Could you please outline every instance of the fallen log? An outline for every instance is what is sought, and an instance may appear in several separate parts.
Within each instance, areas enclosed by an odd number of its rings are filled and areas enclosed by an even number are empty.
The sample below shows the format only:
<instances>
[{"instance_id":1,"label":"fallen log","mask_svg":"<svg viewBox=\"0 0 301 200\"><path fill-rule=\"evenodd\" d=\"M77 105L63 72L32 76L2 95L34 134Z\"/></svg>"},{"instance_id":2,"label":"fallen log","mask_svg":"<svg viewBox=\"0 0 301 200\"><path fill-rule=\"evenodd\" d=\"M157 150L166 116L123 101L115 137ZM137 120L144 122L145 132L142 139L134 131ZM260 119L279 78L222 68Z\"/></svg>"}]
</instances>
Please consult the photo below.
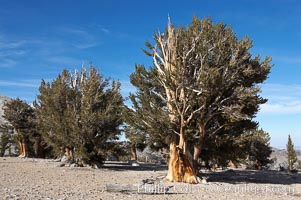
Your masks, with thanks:
<instances>
[{"instance_id":1,"label":"fallen log","mask_svg":"<svg viewBox=\"0 0 301 200\"><path fill-rule=\"evenodd\" d=\"M109 192L117 192L132 193L136 193L138 192L139 184L106 184L104 190L104 191Z\"/></svg>"},{"instance_id":2,"label":"fallen log","mask_svg":"<svg viewBox=\"0 0 301 200\"><path fill-rule=\"evenodd\" d=\"M127 193L146 194L164 194L168 192L170 187L171 186L167 186L159 184L106 184L104 190L104 191L109 192L118 192Z\"/></svg>"}]
</instances>

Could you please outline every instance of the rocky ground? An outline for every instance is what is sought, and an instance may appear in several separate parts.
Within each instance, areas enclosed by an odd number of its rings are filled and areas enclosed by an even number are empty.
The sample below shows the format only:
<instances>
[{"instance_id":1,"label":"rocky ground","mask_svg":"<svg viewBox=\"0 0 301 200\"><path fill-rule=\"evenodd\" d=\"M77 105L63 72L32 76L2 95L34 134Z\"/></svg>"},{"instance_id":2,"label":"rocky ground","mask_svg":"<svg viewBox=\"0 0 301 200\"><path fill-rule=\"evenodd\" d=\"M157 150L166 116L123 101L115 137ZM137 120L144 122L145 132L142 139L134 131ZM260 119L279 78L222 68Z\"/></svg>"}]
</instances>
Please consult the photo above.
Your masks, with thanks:
<instances>
[{"instance_id":1,"label":"rocky ground","mask_svg":"<svg viewBox=\"0 0 301 200\"><path fill-rule=\"evenodd\" d=\"M126 163L116 162L107 163L103 168L99 169L72 167L59 167L60 163L44 159L34 159L30 158L24 159L4 157L0 158L0 198L5 199L111 199L152 199L247 199L257 200L271 199L275 200L290 199L301 199L301 174L290 174L284 172L238 170L232 169L224 171L212 172L204 172L203 177L207 180L202 183L197 185L192 185L180 183L171 183L167 182L162 179L167 172L166 166L162 166L146 164L140 164L140 166L132 166ZM116 187L130 189L130 191L124 192L109 192L105 190Z\"/></svg>"}]
</instances>

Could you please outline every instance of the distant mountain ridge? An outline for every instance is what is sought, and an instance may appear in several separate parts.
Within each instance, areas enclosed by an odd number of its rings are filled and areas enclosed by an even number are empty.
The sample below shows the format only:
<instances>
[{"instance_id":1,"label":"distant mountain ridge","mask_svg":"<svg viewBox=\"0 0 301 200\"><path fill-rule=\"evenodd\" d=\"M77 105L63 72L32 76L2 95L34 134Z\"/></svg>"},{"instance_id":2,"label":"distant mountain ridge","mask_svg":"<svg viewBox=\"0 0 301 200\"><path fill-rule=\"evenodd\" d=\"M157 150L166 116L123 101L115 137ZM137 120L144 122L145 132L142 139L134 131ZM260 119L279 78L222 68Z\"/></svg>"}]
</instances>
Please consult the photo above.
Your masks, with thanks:
<instances>
[{"instance_id":1,"label":"distant mountain ridge","mask_svg":"<svg viewBox=\"0 0 301 200\"><path fill-rule=\"evenodd\" d=\"M279 162L283 162L287 160L286 155L287 157L286 149L280 149L272 147L272 151L273 151L270 157L273 158L275 158L276 157ZM296 150L296 153L299 160L301 160L301 150L294 149Z\"/></svg>"},{"instance_id":2,"label":"distant mountain ridge","mask_svg":"<svg viewBox=\"0 0 301 200\"><path fill-rule=\"evenodd\" d=\"M0 94L0 124L2 124L6 122L7 121L3 118L4 110L3 112L3 107L5 103L6 102L12 100L11 98L4 95Z\"/></svg>"}]
</instances>

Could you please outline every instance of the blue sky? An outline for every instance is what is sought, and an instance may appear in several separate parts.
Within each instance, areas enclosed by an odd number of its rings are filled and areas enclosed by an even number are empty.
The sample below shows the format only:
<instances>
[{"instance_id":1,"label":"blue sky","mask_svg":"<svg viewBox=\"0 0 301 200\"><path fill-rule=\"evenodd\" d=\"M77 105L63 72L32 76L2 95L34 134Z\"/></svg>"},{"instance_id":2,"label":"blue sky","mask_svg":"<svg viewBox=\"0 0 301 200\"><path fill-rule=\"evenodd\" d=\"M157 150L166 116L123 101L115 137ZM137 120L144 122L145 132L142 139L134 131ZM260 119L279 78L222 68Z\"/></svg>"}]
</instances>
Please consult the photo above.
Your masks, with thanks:
<instances>
[{"instance_id":1,"label":"blue sky","mask_svg":"<svg viewBox=\"0 0 301 200\"><path fill-rule=\"evenodd\" d=\"M271 145L284 148L287 141L287 135L291 134L295 146L301 148L301 11L301 2L297 0L184 0L154 0L150 1L132 0L87 0L83 1L65 0L0 0L0 93L14 98L18 97L30 103L35 99L41 79L52 80L64 69L74 70L80 68L83 63L87 65L91 62L96 66L105 77L111 77L122 82L122 95L127 96L128 92L133 90L129 82L129 76L134 70L135 63L151 66L151 59L143 54L141 50L146 40L152 41L154 31L163 30L167 23L168 14L175 25L186 25L190 23L193 15L201 18L211 16L214 22L224 21L227 25L232 26L234 31L241 38L247 35L254 41L253 55L272 56L274 66L269 78L262 87L262 96L269 99L268 103L262 106L256 119L264 130L271 134Z\"/></svg>"}]
</instances>

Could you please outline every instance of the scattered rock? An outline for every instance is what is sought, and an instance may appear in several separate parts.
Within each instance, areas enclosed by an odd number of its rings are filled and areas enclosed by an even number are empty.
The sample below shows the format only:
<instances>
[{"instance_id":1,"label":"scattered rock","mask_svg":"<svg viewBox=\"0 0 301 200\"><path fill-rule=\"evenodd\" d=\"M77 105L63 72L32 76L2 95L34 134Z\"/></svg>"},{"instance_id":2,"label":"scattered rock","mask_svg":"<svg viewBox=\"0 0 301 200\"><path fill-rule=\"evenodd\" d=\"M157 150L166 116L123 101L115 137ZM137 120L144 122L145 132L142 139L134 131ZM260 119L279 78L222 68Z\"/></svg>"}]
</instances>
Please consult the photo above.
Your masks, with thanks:
<instances>
[{"instance_id":1,"label":"scattered rock","mask_svg":"<svg viewBox=\"0 0 301 200\"><path fill-rule=\"evenodd\" d=\"M132 166L140 166L140 164L136 163L132 163Z\"/></svg>"},{"instance_id":2,"label":"scattered rock","mask_svg":"<svg viewBox=\"0 0 301 200\"><path fill-rule=\"evenodd\" d=\"M74 163L70 164L70 167L75 168L73 167L78 167L79 165L77 163Z\"/></svg>"},{"instance_id":3,"label":"scattered rock","mask_svg":"<svg viewBox=\"0 0 301 200\"><path fill-rule=\"evenodd\" d=\"M56 167L64 167L66 164L65 163L61 163Z\"/></svg>"}]
</instances>

